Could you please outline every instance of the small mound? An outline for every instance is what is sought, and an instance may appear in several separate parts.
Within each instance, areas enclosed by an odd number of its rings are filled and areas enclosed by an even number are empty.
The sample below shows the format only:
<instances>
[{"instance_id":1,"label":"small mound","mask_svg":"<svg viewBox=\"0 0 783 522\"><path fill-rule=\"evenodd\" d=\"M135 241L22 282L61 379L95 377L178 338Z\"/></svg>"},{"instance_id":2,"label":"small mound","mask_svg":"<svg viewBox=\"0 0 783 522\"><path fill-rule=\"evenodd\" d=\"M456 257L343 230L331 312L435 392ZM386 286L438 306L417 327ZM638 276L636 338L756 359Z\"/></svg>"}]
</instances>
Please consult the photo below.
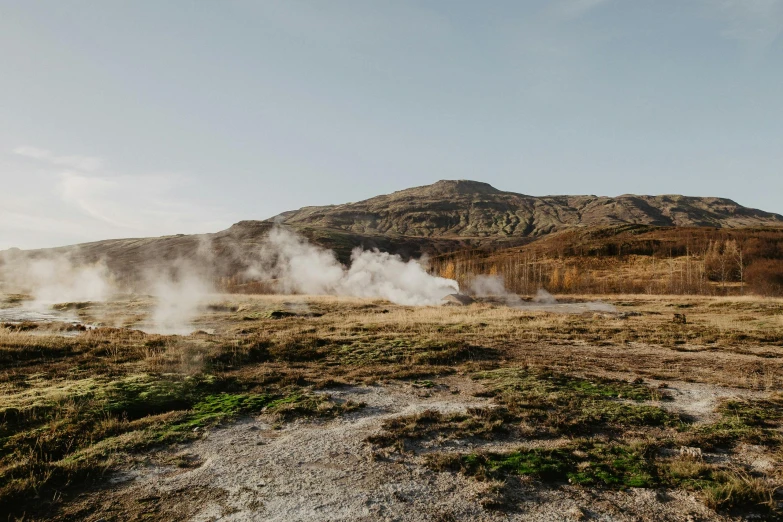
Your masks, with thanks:
<instances>
[{"instance_id":1,"label":"small mound","mask_svg":"<svg viewBox=\"0 0 783 522\"><path fill-rule=\"evenodd\" d=\"M87 301L82 302L68 302L58 303L51 305L51 309L58 311L62 311L81 310L89 307L93 305L93 302Z\"/></svg>"},{"instance_id":2,"label":"small mound","mask_svg":"<svg viewBox=\"0 0 783 522\"><path fill-rule=\"evenodd\" d=\"M474 298L464 294L456 293L454 294L450 294L444 297L441 301L442 305L453 306L466 306L471 304L475 302Z\"/></svg>"}]
</instances>

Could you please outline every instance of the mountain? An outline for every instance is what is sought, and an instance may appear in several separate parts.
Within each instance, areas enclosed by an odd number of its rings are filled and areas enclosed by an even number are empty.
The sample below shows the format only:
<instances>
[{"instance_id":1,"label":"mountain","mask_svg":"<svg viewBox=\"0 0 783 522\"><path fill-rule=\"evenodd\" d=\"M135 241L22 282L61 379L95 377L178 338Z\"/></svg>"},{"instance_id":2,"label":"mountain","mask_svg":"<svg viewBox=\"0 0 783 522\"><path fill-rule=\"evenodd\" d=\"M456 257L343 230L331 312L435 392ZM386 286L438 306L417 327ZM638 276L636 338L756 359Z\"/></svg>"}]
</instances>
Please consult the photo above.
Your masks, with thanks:
<instances>
[{"instance_id":1,"label":"mountain","mask_svg":"<svg viewBox=\"0 0 783 522\"><path fill-rule=\"evenodd\" d=\"M102 261L121 279L138 280L148 268L163 267L178 259L187 259L210 268L210 275L217 278L228 278L240 273L257 257L263 239L276 223L306 237L312 242L335 251L341 261L347 262L354 247L374 248L399 254L406 258L441 254L471 248L494 250L527 244L556 232L585 227L628 225L651 225L661 227L711 227L716 228L783 227L783 216L744 207L729 199L689 197L676 195L648 196L625 195L617 197L580 196L552 196L538 197L502 191L482 182L462 180L444 180L430 185L408 189L354 203L306 208L287 212L263 221L242 221L221 232L198 235L181 235L152 238L108 240L52 249L0 252L0 264L16 259L67 253L74 263Z\"/></svg>"},{"instance_id":2,"label":"mountain","mask_svg":"<svg viewBox=\"0 0 783 522\"><path fill-rule=\"evenodd\" d=\"M307 207L275 217L281 223L375 235L454 238L531 238L578 226L633 224L729 228L767 226L783 226L783 216L744 207L729 199L709 197L689 197L677 195L646 196L626 195L614 197L580 196L553 196L537 197L499 190L486 183L464 180L450 181L444 180L431 185L408 189L354 203L319 207Z\"/></svg>"}]
</instances>

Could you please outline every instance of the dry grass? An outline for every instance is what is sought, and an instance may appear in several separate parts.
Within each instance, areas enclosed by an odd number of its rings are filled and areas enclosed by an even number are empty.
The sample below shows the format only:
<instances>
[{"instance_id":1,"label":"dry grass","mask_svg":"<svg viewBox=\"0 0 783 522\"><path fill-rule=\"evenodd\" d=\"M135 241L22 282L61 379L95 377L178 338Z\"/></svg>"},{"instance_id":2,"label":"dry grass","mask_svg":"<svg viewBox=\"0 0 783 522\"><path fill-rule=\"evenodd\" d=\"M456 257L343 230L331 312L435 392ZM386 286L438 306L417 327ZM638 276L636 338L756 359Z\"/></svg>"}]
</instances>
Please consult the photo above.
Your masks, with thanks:
<instances>
[{"instance_id":1,"label":"dry grass","mask_svg":"<svg viewBox=\"0 0 783 522\"><path fill-rule=\"evenodd\" d=\"M757 421L757 408L775 409L762 403L726 413L712 431L678 430L673 419L644 404L623 405L634 379L688 381L765 391L783 387L783 299L684 297L622 295L606 298L620 313L560 314L531 309L516 309L488 302L465 307L401 307L384 302L349 298L300 296L216 296L195 323L200 332L185 336L149 335L134 329L143 326L151 301L145 298L75 307L69 311L87 322L113 325L84 332L72 331L60 324L0 328L0 504L31 519L55 516L59 505L106 470L119 468L158 445L200 436L190 428L225 422L239 415L275 410L282 420L303 415L336 415L359 407L332 403L311 391L343 384L381 382L392 379L421 379L456 373L478 377L502 410L475 412L463 417L430 416L402 421L385 442L416 439L416 434L429 433L432 440L460 436L462 430L480 438L527 436L615 437L624 449L641 437L666 435L675 444L725 445L726 441L772 441L780 419ZM739 484L726 478L727 489L715 489L715 506L731 507L725 497L738 498ZM673 313L685 313L687 324L674 324ZM569 296L567 300L595 301L596 296ZM602 390L624 390L595 396L592 382ZM541 375L557 375L566 380L541 380ZM526 408L523 404L549 404L545 409ZM602 449L590 449L597 458L608 454ZM31 502L36 492L44 501Z\"/></svg>"}]
</instances>

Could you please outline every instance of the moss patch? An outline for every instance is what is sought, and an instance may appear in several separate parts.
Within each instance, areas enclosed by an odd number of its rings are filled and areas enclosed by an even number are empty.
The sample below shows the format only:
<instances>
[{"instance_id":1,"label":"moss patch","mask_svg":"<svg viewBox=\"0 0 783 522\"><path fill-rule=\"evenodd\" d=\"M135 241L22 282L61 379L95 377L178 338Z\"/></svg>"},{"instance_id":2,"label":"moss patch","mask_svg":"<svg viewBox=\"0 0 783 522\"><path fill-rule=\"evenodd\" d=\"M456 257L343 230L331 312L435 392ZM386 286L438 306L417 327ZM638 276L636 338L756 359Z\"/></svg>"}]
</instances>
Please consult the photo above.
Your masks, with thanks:
<instances>
[{"instance_id":1,"label":"moss patch","mask_svg":"<svg viewBox=\"0 0 783 522\"><path fill-rule=\"evenodd\" d=\"M0 511L15 513L25 509L36 494L62 490L98 476L115 465L121 455L132 458L133 453L157 445L191 440L200 436L200 429L218 424L242 415L266 411L286 419L305 416L332 416L358 409L361 405L351 402L337 403L324 395L314 395L302 389L275 389L259 392L248 389L233 379L204 375L185 377L143 374L112 381L93 380L78 388L82 392L71 397L63 397L59 393L32 395L14 407L4 409L0 431Z\"/></svg>"},{"instance_id":2,"label":"moss patch","mask_svg":"<svg viewBox=\"0 0 783 522\"><path fill-rule=\"evenodd\" d=\"M636 487L648 487L658 483L654 470L647 455L649 447L642 445L634 446L588 441L555 449L539 449L523 450L506 453L479 453L451 456L435 456L428 458L428 463L436 469L447 469L460 471L468 475L485 479L502 479L509 475L530 475L546 482L566 482L585 485L615 488Z\"/></svg>"}]
</instances>

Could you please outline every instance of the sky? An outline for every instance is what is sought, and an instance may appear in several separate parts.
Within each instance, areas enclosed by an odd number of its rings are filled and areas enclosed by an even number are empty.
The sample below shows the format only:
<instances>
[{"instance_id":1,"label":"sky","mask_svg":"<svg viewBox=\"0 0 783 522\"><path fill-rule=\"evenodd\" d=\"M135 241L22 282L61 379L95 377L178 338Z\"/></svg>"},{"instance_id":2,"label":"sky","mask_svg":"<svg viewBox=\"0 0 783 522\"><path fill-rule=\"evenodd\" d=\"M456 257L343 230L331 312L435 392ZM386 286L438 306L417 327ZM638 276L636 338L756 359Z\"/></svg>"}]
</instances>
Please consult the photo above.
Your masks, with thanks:
<instances>
[{"instance_id":1,"label":"sky","mask_svg":"<svg viewBox=\"0 0 783 522\"><path fill-rule=\"evenodd\" d=\"M783 214L783 0L524 0L466 1L346 0L166 1L0 0L0 249L49 247L110 238L215 232L243 219L264 219L301 206L344 203L450 178L486 181L499 189L533 195L568 194L678 194L728 197L747 206Z\"/></svg>"}]
</instances>

